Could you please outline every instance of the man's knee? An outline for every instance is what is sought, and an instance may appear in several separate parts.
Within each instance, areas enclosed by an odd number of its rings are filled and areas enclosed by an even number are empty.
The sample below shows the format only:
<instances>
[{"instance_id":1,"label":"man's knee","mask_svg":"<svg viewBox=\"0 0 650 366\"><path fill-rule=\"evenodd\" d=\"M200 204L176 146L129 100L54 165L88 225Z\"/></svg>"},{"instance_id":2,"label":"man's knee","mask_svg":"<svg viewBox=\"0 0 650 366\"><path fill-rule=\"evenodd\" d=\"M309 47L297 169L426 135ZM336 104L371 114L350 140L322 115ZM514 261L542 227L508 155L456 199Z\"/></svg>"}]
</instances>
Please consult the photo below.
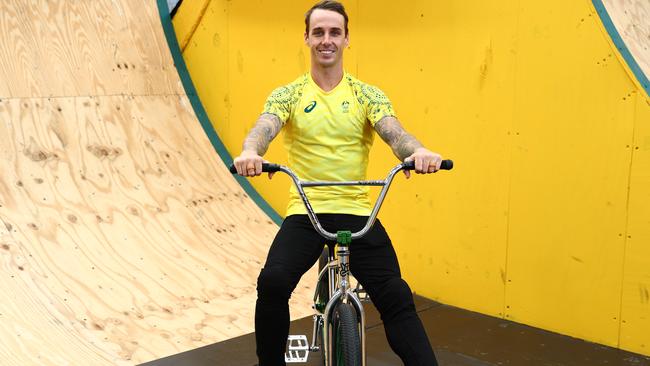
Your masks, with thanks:
<instances>
[{"instance_id":1,"label":"man's knee","mask_svg":"<svg viewBox=\"0 0 650 366\"><path fill-rule=\"evenodd\" d=\"M415 311L412 292L409 286L402 278L397 277L389 280L380 288L374 296L371 293L371 299L379 311L384 322L389 322L402 316L405 316Z\"/></svg>"},{"instance_id":2,"label":"man's knee","mask_svg":"<svg viewBox=\"0 0 650 366\"><path fill-rule=\"evenodd\" d=\"M265 267L261 271L257 281L257 287L258 297L262 298L284 300L284 299L288 300L293 289L290 277L285 270L278 268L269 268Z\"/></svg>"}]
</instances>

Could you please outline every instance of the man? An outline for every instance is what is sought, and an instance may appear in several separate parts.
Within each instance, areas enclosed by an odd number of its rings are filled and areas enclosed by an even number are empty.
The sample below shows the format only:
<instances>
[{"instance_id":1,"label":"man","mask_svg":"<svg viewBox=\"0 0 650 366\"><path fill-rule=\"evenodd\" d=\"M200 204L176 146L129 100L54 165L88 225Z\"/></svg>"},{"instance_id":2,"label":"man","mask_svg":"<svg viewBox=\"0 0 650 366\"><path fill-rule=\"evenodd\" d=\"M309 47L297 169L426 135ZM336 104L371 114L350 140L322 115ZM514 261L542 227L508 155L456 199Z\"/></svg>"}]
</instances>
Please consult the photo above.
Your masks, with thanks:
<instances>
[{"instance_id":1,"label":"man","mask_svg":"<svg viewBox=\"0 0 650 366\"><path fill-rule=\"evenodd\" d=\"M411 135L404 130L395 116L391 103L381 90L360 81L343 71L343 50L349 45L348 18L342 3L326 0L315 4L306 14L305 44L311 49L311 71L293 82L272 92L265 105L264 111L244 141L242 154L233 161L237 171L242 176L257 176L261 174L262 158L272 140L283 127L289 165L300 178L307 181L319 180L340 181L365 180L369 150L376 131L401 161L415 160L415 173L433 173L440 169L441 156L426 149ZM324 245L322 237L313 229L301 200L294 187L291 191L286 217L270 248L267 260L258 278L258 296L255 319L257 352L261 366L285 365L284 356L289 328L289 297L301 277L318 260ZM415 311L411 290L401 276L397 259L390 240L378 219L370 232L363 238L354 241L350 247L351 272L360 281L381 314L389 344L407 366L431 366L437 363L423 326ZM370 212L367 187L310 187L307 192L313 207L325 229L331 232L342 230L358 231L363 227Z\"/></svg>"}]
</instances>

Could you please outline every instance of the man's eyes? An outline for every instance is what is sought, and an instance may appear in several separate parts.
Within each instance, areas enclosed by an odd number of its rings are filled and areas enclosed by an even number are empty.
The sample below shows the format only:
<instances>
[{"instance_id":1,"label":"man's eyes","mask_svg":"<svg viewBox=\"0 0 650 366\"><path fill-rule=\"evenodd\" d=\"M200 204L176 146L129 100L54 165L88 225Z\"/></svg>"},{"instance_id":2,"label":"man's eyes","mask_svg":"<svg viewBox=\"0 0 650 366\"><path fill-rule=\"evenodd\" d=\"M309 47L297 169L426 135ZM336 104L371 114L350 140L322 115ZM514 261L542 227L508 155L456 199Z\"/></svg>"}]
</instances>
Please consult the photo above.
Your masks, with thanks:
<instances>
[{"instance_id":1,"label":"man's eyes","mask_svg":"<svg viewBox=\"0 0 650 366\"><path fill-rule=\"evenodd\" d=\"M313 37L314 36L323 36L325 32L324 31L316 30L312 32ZM338 30L334 30L330 32L331 37L332 36L339 36L343 33L342 32Z\"/></svg>"}]
</instances>

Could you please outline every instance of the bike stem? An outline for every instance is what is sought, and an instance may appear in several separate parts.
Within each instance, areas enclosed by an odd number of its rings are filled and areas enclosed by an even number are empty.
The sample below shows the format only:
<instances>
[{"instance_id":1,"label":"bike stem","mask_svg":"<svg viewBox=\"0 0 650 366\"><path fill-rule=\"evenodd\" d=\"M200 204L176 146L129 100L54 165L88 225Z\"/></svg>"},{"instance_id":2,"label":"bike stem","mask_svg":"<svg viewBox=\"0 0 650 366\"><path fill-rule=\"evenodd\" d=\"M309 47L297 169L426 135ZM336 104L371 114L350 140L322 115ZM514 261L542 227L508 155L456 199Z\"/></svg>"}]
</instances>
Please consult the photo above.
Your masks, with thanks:
<instances>
[{"instance_id":1,"label":"bike stem","mask_svg":"<svg viewBox=\"0 0 650 366\"><path fill-rule=\"evenodd\" d=\"M350 271L349 264L349 246L351 242L351 231L337 231L337 256L339 259L339 288L342 294L342 300L347 303L347 296L349 287L349 275Z\"/></svg>"}]
</instances>

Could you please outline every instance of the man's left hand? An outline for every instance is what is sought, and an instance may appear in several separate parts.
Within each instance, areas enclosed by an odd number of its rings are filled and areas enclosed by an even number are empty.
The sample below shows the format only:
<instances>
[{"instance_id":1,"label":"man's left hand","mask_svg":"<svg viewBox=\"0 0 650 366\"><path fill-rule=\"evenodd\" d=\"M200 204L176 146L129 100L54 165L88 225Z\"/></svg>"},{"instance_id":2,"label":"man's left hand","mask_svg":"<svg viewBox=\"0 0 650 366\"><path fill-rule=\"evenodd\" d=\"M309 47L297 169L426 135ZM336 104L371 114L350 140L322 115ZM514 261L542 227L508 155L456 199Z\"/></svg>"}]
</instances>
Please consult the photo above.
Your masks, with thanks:
<instances>
[{"instance_id":1,"label":"man's left hand","mask_svg":"<svg viewBox=\"0 0 650 366\"><path fill-rule=\"evenodd\" d=\"M432 152L425 148L420 148L416 149L414 153L408 157L404 159L404 162L411 161L415 161L415 172L418 174L425 174L434 173L440 170L441 166L442 158L439 154ZM410 178L410 171L404 169L405 178Z\"/></svg>"}]
</instances>

